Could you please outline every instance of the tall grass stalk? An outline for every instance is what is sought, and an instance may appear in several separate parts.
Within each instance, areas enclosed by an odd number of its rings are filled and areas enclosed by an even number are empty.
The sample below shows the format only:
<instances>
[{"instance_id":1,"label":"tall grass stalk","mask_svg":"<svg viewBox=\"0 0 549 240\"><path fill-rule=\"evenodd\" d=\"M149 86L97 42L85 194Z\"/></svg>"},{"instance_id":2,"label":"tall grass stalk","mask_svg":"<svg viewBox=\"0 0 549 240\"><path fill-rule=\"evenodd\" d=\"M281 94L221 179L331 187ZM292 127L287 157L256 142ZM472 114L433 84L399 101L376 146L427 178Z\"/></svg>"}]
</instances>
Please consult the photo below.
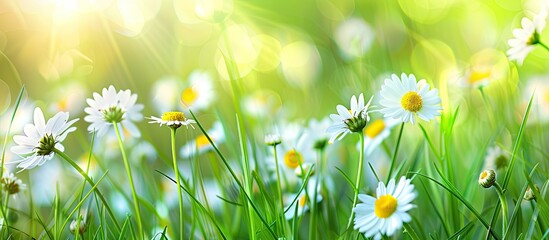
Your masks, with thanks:
<instances>
[{"instance_id":1,"label":"tall grass stalk","mask_svg":"<svg viewBox=\"0 0 549 240\"><path fill-rule=\"evenodd\" d=\"M138 229L140 237L143 239L145 238L142 224L140 211L139 206L139 202L137 194L135 188L130 165L128 160L126 154L125 148L122 140L120 131L117 122L113 122L112 124L113 124L118 141L120 149L123 159L130 186L132 194L133 201L135 213L138 225Z\"/></svg>"},{"instance_id":2,"label":"tall grass stalk","mask_svg":"<svg viewBox=\"0 0 549 240\"><path fill-rule=\"evenodd\" d=\"M176 182L178 193L179 215L179 239L183 239L184 237L185 230L184 229L184 220L183 201L182 196L180 179L177 161L177 159L175 141L176 128L174 127L170 127L171 144L171 148L173 164L174 171Z\"/></svg>"},{"instance_id":3,"label":"tall grass stalk","mask_svg":"<svg viewBox=\"0 0 549 240\"><path fill-rule=\"evenodd\" d=\"M360 185L363 173L364 151L364 144L365 138L364 133L362 130L359 134L360 140L360 149L358 165L357 172L356 180L354 190L354 194L352 206L350 215L346 229L349 230L352 224L352 221L354 217L354 209L357 203L359 190L360 190Z\"/></svg>"}]
</instances>

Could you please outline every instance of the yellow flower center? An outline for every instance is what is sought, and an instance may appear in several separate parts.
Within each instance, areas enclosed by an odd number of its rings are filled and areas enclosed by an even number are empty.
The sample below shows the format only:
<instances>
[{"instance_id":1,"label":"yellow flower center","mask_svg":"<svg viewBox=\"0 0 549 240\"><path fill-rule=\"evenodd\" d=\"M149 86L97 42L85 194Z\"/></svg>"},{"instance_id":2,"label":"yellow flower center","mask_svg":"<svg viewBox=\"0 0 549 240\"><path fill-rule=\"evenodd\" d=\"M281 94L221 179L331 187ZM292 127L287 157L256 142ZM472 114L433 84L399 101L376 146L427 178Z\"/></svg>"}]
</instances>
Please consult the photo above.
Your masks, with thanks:
<instances>
[{"instance_id":1,"label":"yellow flower center","mask_svg":"<svg viewBox=\"0 0 549 240\"><path fill-rule=\"evenodd\" d=\"M184 89L181 95L181 101L182 101L184 105L191 105L195 102L198 97L199 94L191 87L187 87L189 88Z\"/></svg>"},{"instance_id":2,"label":"yellow flower center","mask_svg":"<svg viewBox=\"0 0 549 240\"><path fill-rule=\"evenodd\" d=\"M162 116L162 120L165 121L184 121L185 119L184 113L180 112L165 112Z\"/></svg>"},{"instance_id":3,"label":"yellow flower center","mask_svg":"<svg viewBox=\"0 0 549 240\"><path fill-rule=\"evenodd\" d=\"M481 179L484 180L487 178L489 172L487 171L483 171L480 176Z\"/></svg>"},{"instance_id":4,"label":"yellow flower center","mask_svg":"<svg viewBox=\"0 0 549 240\"><path fill-rule=\"evenodd\" d=\"M367 136L371 138L375 138L377 136L384 130L386 126L383 120L379 119L378 119L374 121L371 124L365 128L364 133Z\"/></svg>"},{"instance_id":5,"label":"yellow flower center","mask_svg":"<svg viewBox=\"0 0 549 240\"><path fill-rule=\"evenodd\" d=\"M401 100L401 106L406 110L412 112L417 112L422 109L423 104L422 97L416 92L412 91L405 93Z\"/></svg>"},{"instance_id":6,"label":"yellow flower center","mask_svg":"<svg viewBox=\"0 0 549 240\"><path fill-rule=\"evenodd\" d=\"M375 201L374 211L376 216L380 218L387 218L389 217L396 211L398 203L396 199L392 196L388 194L383 196L382 196Z\"/></svg>"},{"instance_id":7,"label":"yellow flower center","mask_svg":"<svg viewBox=\"0 0 549 240\"><path fill-rule=\"evenodd\" d=\"M549 104L549 92L548 90L545 94L545 99L547 101L545 102Z\"/></svg>"},{"instance_id":8,"label":"yellow flower center","mask_svg":"<svg viewBox=\"0 0 549 240\"><path fill-rule=\"evenodd\" d=\"M290 168L294 169L298 167L300 162L302 162L302 155L298 152L294 150L291 150L287 152L284 157L284 164Z\"/></svg>"},{"instance_id":9,"label":"yellow flower center","mask_svg":"<svg viewBox=\"0 0 549 240\"><path fill-rule=\"evenodd\" d=\"M469 83L472 84L479 82L487 78L491 75L491 71L490 70L487 70L483 71L472 71L472 72L467 80L468 80Z\"/></svg>"},{"instance_id":10,"label":"yellow flower center","mask_svg":"<svg viewBox=\"0 0 549 240\"><path fill-rule=\"evenodd\" d=\"M304 207L306 204L308 199L307 195L303 195L302 198L301 196L298 203L300 207Z\"/></svg>"},{"instance_id":11,"label":"yellow flower center","mask_svg":"<svg viewBox=\"0 0 549 240\"><path fill-rule=\"evenodd\" d=\"M204 135L199 135L201 136L198 136L195 140L197 148L202 148L209 145L211 143L207 140L209 139ZM213 142L213 139L212 140Z\"/></svg>"}]
</instances>

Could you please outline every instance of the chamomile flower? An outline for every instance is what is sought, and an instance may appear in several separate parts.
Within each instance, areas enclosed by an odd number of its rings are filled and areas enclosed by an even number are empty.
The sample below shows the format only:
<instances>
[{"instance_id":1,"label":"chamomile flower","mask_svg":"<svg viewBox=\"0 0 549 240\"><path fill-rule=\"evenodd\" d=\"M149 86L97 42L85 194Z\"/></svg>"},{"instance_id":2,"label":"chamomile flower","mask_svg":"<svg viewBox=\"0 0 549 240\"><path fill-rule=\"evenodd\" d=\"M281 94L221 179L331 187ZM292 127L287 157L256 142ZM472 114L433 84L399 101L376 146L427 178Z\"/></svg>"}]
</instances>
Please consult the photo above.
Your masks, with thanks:
<instances>
[{"instance_id":1,"label":"chamomile flower","mask_svg":"<svg viewBox=\"0 0 549 240\"><path fill-rule=\"evenodd\" d=\"M424 79L417 82L416 78L413 74L407 75L403 72L400 79L396 74L391 75L391 79L385 79L385 82L380 91L381 98L380 103L381 107L380 112L384 114L384 117L399 119L403 122L410 122L413 124L418 121L415 119L418 117L426 121L433 119L440 114L439 110L443 109L439 105L441 102L437 89L429 90L429 86Z\"/></svg>"},{"instance_id":2,"label":"chamomile flower","mask_svg":"<svg viewBox=\"0 0 549 240\"><path fill-rule=\"evenodd\" d=\"M180 151L180 155L185 158L198 154L201 154L208 151L214 149L208 140L208 139L205 135L201 134L195 138L195 140L189 142L182 147ZM213 127L209 130L207 132L212 141L217 145L222 144L225 140L225 136L223 128L222 123L218 121L213 124Z\"/></svg>"},{"instance_id":3,"label":"chamomile flower","mask_svg":"<svg viewBox=\"0 0 549 240\"><path fill-rule=\"evenodd\" d=\"M19 162L18 167L23 169L30 169L43 164L47 161L52 159L55 155L53 150L56 149L60 151L64 151L64 147L61 143L69 133L75 131L77 127L71 127L78 119L68 121L69 113L65 112L59 112L46 122L42 110L39 108L35 108L34 113L34 124L29 124L25 125L24 130L25 135L18 135L14 136L14 142L18 144L18 145L11 148L11 151L24 159L14 162Z\"/></svg>"},{"instance_id":4,"label":"chamomile flower","mask_svg":"<svg viewBox=\"0 0 549 240\"><path fill-rule=\"evenodd\" d=\"M383 119L377 119L370 122L364 129L365 140L364 141L364 151L367 156L371 154L386 138L390 136L391 129L399 123L398 119L387 118ZM360 150L360 143L358 143L357 146Z\"/></svg>"},{"instance_id":5,"label":"chamomile flower","mask_svg":"<svg viewBox=\"0 0 549 240\"><path fill-rule=\"evenodd\" d=\"M485 169L495 169L497 170L502 169L508 165L508 160L507 155L498 145L492 147L487 150L487 154L485 158Z\"/></svg>"},{"instance_id":6,"label":"chamomile flower","mask_svg":"<svg viewBox=\"0 0 549 240\"><path fill-rule=\"evenodd\" d=\"M316 150L322 150L326 148L328 141L329 137L326 133L326 131L322 131L322 129L327 129L330 125L330 121L327 117L320 120L313 119L309 121L309 125L305 130L303 134L304 141L307 147L312 148Z\"/></svg>"},{"instance_id":7,"label":"chamomile flower","mask_svg":"<svg viewBox=\"0 0 549 240\"><path fill-rule=\"evenodd\" d=\"M354 228L365 234L366 239L372 237L377 240L381 239L382 235L391 236L402 227L403 223L410 222L412 218L407 212L416 206L411 203L416 197L416 193L410 180L402 176L395 186L395 179L391 179L387 186L379 181L376 193L377 197L373 197L365 194L360 194L359 199L363 202L358 204L354 209L356 216L354 220Z\"/></svg>"},{"instance_id":8,"label":"chamomile flower","mask_svg":"<svg viewBox=\"0 0 549 240\"><path fill-rule=\"evenodd\" d=\"M281 142L281 140L280 135L276 134L268 134L266 135L265 136L265 144L269 145L270 146L275 146L280 144Z\"/></svg>"},{"instance_id":9,"label":"chamomile flower","mask_svg":"<svg viewBox=\"0 0 549 240\"><path fill-rule=\"evenodd\" d=\"M182 112L164 112L161 118L153 116L152 116L148 119L153 120L148 123L157 123L161 125L159 126L166 125L169 127L177 129L178 128L182 126L186 126L186 127L190 126L194 128L191 124L196 122L194 120L185 118L184 113Z\"/></svg>"},{"instance_id":10,"label":"chamomile flower","mask_svg":"<svg viewBox=\"0 0 549 240\"><path fill-rule=\"evenodd\" d=\"M343 57L347 59L352 59L362 57L370 48L373 42L375 34L371 26L362 19L357 17L353 17L346 20L340 24L337 28L335 32L335 41L340 50Z\"/></svg>"},{"instance_id":11,"label":"chamomile flower","mask_svg":"<svg viewBox=\"0 0 549 240\"><path fill-rule=\"evenodd\" d=\"M87 131L97 131L97 136L104 136L114 123L119 124L123 130L126 130L130 132L132 136L138 137L140 136L140 132L133 122L136 121L140 121L143 117L141 113L143 106L142 104L136 104L137 98L137 94L132 94L130 90L120 90L118 93L112 85L102 90L102 95L93 92L93 99L89 98L87 100L89 107L84 108L87 115L84 120L91 123Z\"/></svg>"},{"instance_id":12,"label":"chamomile flower","mask_svg":"<svg viewBox=\"0 0 549 240\"><path fill-rule=\"evenodd\" d=\"M186 108L196 111L207 109L214 100L215 95L214 94L211 76L208 73L200 71L193 71L189 77L189 84L181 93L180 100L182 105Z\"/></svg>"},{"instance_id":13,"label":"chamomile flower","mask_svg":"<svg viewBox=\"0 0 549 240\"><path fill-rule=\"evenodd\" d=\"M284 214L286 219L289 220L294 218L294 216L298 217L305 213L314 202L320 202L324 199L320 193L320 186L316 184L316 178L310 178L306 185L307 191L303 190L299 195L295 194L291 194L287 196L286 201L285 212ZM315 185L317 188L315 192ZM297 198L295 202L292 201ZM314 195L316 191L316 197Z\"/></svg>"},{"instance_id":14,"label":"chamomile flower","mask_svg":"<svg viewBox=\"0 0 549 240\"><path fill-rule=\"evenodd\" d=\"M547 11L546 7L542 7L540 12L534 16L532 21L527 17L522 18L521 22L522 28L517 28L513 30L514 38L508 40L508 42L510 49L506 52L510 60L516 60L520 64L522 64L524 60L530 52L535 49L535 44L541 43L539 37L540 34L546 25Z\"/></svg>"},{"instance_id":15,"label":"chamomile flower","mask_svg":"<svg viewBox=\"0 0 549 240\"><path fill-rule=\"evenodd\" d=\"M368 109L372 100L371 97L369 101L365 106L363 94L360 94L358 99L353 95L350 102L351 109L347 109L347 108L339 104L336 108L339 114L331 114L330 117L335 123L327 128L326 132L333 134L329 141L331 144L335 141L339 140L349 133L354 132L358 132L362 131L366 124L369 120L369 113Z\"/></svg>"},{"instance_id":16,"label":"chamomile flower","mask_svg":"<svg viewBox=\"0 0 549 240\"><path fill-rule=\"evenodd\" d=\"M26 189L26 184L23 183L21 179L17 178L14 174L10 172L10 173L4 175L1 180L2 189L8 193L10 195L16 194L20 192L22 190Z\"/></svg>"}]
</instances>

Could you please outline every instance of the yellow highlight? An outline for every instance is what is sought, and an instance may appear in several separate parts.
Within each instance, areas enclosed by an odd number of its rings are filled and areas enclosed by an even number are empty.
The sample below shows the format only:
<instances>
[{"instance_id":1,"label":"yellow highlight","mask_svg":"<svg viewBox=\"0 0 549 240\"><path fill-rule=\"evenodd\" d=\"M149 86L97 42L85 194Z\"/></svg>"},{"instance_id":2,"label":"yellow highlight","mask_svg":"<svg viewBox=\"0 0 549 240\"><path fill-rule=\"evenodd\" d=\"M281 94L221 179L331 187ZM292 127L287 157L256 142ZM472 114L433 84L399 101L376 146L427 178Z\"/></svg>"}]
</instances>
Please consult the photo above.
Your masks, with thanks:
<instances>
[{"instance_id":1,"label":"yellow highlight","mask_svg":"<svg viewBox=\"0 0 549 240\"><path fill-rule=\"evenodd\" d=\"M284 164L290 168L294 169L298 167L300 162L302 162L302 155L298 152L294 150L291 150L287 152L284 157Z\"/></svg>"},{"instance_id":2,"label":"yellow highlight","mask_svg":"<svg viewBox=\"0 0 549 240\"><path fill-rule=\"evenodd\" d=\"M383 196L382 196L375 201L374 211L376 216L380 218L387 218L389 217L396 211L398 204L397 200L392 196L388 194Z\"/></svg>"},{"instance_id":3,"label":"yellow highlight","mask_svg":"<svg viewBox=\"0 0 549 240\"><path fill-rule=\"evenodd\" d=\"M302 198L301 196L298 203L300 207L304 207L306 204L308 199L307 195L303 195Z\"/></svg>"},{"instance_id":4,"label":"yellow highlight","mask_svg":"<svg viewBox=\"0 0 549 240\"><path fill-rule=\"evenodd\" d=\"M474 84L483 80L491 76L491 71L489 70L481 71L477 71L475 70L474 72L473 70L468 79L467 79L470 84Z\"/></svg>"},{"instance_id":5,"label":"yellow highlight","mask_svg":"<svg viewBox=\"0 0 549 240\"><path fill-rule=\"evenodd\" d=\"M188 106L193 104L195 102L199 95L192 87L187 87L189 88L184 89L181 95L181 99L184 105Z\"/></svg>"},{"instance_id":6,"label":"yellow highlight","mask_svg":"<svg viewBox=\"0 0 549 240\"><path fill-rule=\"evenodd\" d=\"M367 136L371 138L374 138L380 134L386 127L386 126L383 120L379 119L378 119L374 121L371 124L365 128L364 133Z\"/></svg>"},{"instance_id":7,"label":"yellow highlight","mask_svg":"<svg viewBox=\"0 0 549 240\"><path fill-rule=\"evenodd\" d=\"M198 149L205 147L211 143L209 142L207 137L205 135L201 135L199 136L195 139L195 140L197 148L200 148ZM213 139L212 140L213 142Z\"/></svg>"},{"instance_id":8,"label":"yellow highlight","mask_svg":"<svg viewBox=\"0 0 549 240\"><path fill-rule=\"evenodd\" d=\"M401 100L401 106L406 110L414 113L417 112L422 109L422 107L423 103L422 98L417 92L412 91L405 93Z\"/></svg>"}]
</instances>

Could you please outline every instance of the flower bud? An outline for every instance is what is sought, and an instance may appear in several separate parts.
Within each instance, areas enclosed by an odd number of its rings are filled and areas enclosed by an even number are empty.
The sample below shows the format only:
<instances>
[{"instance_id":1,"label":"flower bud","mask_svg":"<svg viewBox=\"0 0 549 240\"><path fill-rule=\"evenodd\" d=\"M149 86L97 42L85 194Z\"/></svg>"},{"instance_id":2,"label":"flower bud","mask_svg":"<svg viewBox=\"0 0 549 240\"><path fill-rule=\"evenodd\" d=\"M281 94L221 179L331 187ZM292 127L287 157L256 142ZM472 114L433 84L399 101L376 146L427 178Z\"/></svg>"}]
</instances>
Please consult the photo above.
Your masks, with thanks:
<instances>
[{"instance_id":1,"label":"flower bud","mask_svg":"<svg viewBox=\"0 0 549 240\"><path fill-rule=\"evenodd\" d=\"M494 170L485 170L480 174L479 179L479 183L482 187L487 188L491 188L489 187L493 186L496 181L496 174Z\"/></svg>"}]
</instances>

